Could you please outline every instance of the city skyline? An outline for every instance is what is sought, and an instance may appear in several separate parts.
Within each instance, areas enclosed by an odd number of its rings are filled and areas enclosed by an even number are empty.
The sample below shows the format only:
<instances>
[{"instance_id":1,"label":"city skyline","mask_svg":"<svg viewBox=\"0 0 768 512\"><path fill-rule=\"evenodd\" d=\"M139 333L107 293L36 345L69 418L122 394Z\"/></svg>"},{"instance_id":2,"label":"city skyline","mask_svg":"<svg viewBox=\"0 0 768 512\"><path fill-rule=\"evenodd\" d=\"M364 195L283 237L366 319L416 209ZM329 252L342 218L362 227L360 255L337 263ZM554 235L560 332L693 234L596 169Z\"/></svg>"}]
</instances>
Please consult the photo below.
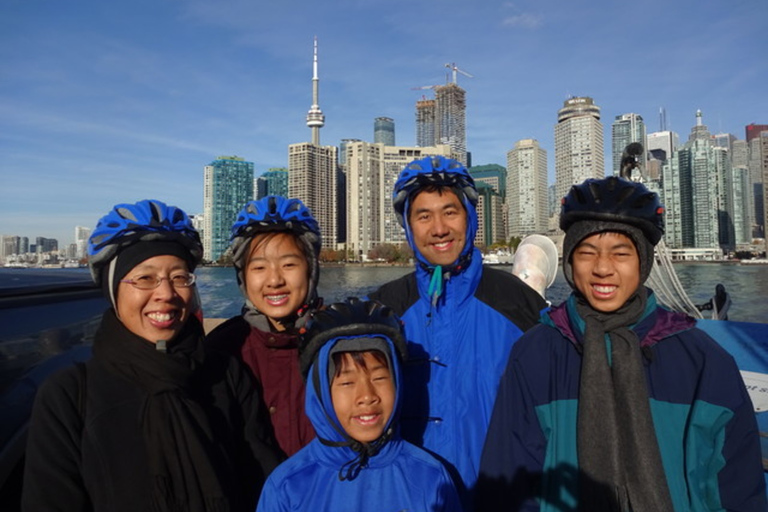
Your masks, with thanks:
<instances>
[{"instance_id":1,"label":"city skyline","mask_svg":"<svg viewBox=\"0 0 768 512\"><path fill-rule=\"evenodd\" d=\"M607 154L610 150L610 125L615 116L633 112L643 117L650 133L659 130L658 109L667 109L667 128L684 136L695 122L695 112L701 108L712 133L728 132L743 140L745 124L768 122L768 100L763 91L768 75L764 58L768 45L761 33L768 10L765 1L745 1L726 9L689 0L672 4L652 0L633 13L609 2L576 3L488 2L478 6L452 1L342 3L332 11L309 2L264 6L235 1L211 3L199 1L139 2L109 4L83 0L74 7L54 2L9 2L0 7L0 52L6 64L0 89L0 184L0 234L55 238L65 245L73 240L74 225L91 226L115 204L154 197L179 206L191 214L202 213L202 166L224 153L254 161L258 175L272 167L287 167L289 145L311 140L306 118L313 37L318 37L322 106L326 119L321 144L338 145L345 137L373 141L374 118L384 116L395 120L398 145L415 144L415 104L427 91L412 88L449 82L447 63L454 63L474 76L458 75L458 83L467 93L467 145L474 165L506 163L506 154L518 140L533 138L552 155L557 110L568 96L590 96L601 108ZM549 183L553 177L553 158L549 158Z\"/></svg>"}]
</instances>

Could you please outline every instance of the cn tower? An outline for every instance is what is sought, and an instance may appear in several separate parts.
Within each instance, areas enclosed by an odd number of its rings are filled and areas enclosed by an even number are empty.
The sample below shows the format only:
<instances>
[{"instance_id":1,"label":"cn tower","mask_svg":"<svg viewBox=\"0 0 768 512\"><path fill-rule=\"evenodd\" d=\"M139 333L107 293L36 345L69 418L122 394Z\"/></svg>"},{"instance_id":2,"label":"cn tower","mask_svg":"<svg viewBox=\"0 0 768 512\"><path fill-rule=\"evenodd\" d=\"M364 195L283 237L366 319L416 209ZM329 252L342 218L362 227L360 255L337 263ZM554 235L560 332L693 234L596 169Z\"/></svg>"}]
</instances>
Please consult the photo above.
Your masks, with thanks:
<instances>
[{"instance_id":1,"label":"cn tower","mask_svg":"<svg viewBox=\"0 0 768 512\"><path fill-rule=\"evenodd\" d=\"M319 133L320 128L324 126L324 115L319 106L319 87L317 45L317 37L314 37L314 44L313 70L312 87L313 91L312 100L312 104L307 115L307 126L312 130L312 144L319 146L320 142Z\"/></svg>"}]
</instances>

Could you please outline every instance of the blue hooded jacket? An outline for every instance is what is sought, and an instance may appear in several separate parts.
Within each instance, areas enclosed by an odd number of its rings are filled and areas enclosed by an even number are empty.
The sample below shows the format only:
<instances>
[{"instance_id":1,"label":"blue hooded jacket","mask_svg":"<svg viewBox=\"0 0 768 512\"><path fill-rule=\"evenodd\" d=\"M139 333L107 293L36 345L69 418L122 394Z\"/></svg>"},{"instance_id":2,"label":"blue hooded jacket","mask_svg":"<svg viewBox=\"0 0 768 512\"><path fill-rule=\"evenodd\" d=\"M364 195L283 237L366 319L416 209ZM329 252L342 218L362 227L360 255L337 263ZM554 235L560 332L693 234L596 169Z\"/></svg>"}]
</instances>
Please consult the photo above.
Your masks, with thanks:
<instances>
[{"instance_id":1,"label":"blue hooded jacket","mask_svg":"<svg viewBox=\"0 0 768 512\"><path fill-rule=\"evenodd\" d=\"M535 325L546 303L535 291L509 272L483 266L481 252L473 245L478 222L475 207L464 197L463 202L467 215L466 241L460 256L451 268L437 268L441 275L435 276L435 269L418 250L406 215L404 216L406 237L417 258L416 271L385 285L369 296L391 307L403 321L408 345L409 360L403 369L404 385L407 391L402 408L401 421L403 438L435 454L448 464L466 507L478 475L481 453L499 382L513 344L523 332Z\"/></svg>"},{"instance_id":2,"label":"blue hooded jacket","mask_svg":"<svg viewBox=\"0 0 768 512\"><path fill-rule=\"evenodd\" d=\"M400 438L396 426L401 393L400 369L392 342L385 337L395 388L395 403L383 436L373 443L383 441L377 452L360 465L360 454L348 446L350 439L343 430L335 413L331 397L331 383L327 371L333 346L340 340L349 338L342 337L329 340L321 349L309 371L306 394L306 411L317 433L317 438L278 467L270 476L265 485L257 508L257 512L288 511L373 511L392 512L405 510L412 511L460 511L459 497L446 468L431 455Z\"/></svg>"},{"instance_id":3,"label":"blue hooded jacket","mask_svg":"<svg viewBox=\"0 0 768 512\"><path fill-rule=\"evenodd\" d=\"M654 427L665 474L675 512L692 511L763 511L768 510L757 425L751 402L733 358L704 332L696 328L693 318L658 307L654 295L649 292L646 310L641 320L631 327L638 337L645 359L644 366ZM578 511L577 415L581 366L581 347L584 325L575 308L575 300L572 294L568 301L542 316L542 324L528 332L513 348L502 382L484 450L476 505L483 511Z\"/></svg>"}]
</instances>

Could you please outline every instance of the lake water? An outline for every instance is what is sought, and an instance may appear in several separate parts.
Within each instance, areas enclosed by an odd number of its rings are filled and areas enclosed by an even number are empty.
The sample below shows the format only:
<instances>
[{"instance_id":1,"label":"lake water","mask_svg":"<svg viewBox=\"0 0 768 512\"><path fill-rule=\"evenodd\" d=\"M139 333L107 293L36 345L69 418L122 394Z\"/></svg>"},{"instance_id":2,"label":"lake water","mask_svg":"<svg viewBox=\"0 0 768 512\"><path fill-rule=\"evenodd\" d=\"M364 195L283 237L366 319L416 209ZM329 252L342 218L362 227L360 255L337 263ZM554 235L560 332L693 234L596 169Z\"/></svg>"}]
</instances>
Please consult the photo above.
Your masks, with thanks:
<instances>
[{"instance_id":1,"label":"lake water","mask_svg":"<svg viewBox=\"0 0 768 512\"><path fill-rule=\"evenodd\" d=\"M695 304L705 303L714 293L716 284L723 283L731 295L732 305L729 314L730 320L768 323L768 265L708 264L693 264L681 263L673 265L682 284ZM342 267L325 267L321 269L319 292L327 303L339 301L351 296L363 297L384 283L402 276L411 271L413 267L374 267L346 266ZM209 318L228 318L239 313L243 300L236 283L234 268L206 267L197 270L199 288L204 308L204 315ZM560 271L554 284L547 291L547 298L556 304L568 297L570 290ZM511 271L511 266L501 265L497 267Z\"/></svg>"}]
</instances>

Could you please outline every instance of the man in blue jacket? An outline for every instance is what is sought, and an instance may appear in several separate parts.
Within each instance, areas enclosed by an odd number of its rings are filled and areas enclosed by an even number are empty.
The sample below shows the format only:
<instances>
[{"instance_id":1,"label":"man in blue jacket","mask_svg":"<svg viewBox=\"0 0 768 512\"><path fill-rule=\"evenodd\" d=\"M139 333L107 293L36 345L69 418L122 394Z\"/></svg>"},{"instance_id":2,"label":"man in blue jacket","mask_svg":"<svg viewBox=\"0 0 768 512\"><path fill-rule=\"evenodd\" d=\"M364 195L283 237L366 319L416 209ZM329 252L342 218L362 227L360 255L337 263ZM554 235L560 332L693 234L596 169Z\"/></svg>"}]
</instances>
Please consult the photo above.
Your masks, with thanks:
<instances>
[{"instance_id":1,"label":"man in blue jacket","mask_svg":"<svg viewBox=\"0 0 768 512\"><path fill-rule=\"evenodd\" d=\"M481 452L500 377L512 345L523 332L533 326L546 303L534 290L508 272L483 266L481 252L473 246L478 224L476 208L478 196L473 180L464 166L455 160L442 157L429 157L410 163L401 173L394 187L393 205L416 259L416 271L387 284L369 296L392 307L403 320L408 341L409 359L403 370L405 391L401 422L403 437L439 456L451 470L465 505L469 505L471 491L477 479Z\"/></svg>"},{"instance_id":2,"label":"man in blue jacket","mask_svg":"<svg viewBox=\"0 0 768 512\"><path fill-rule=\"evenodd\" d=\"M654 262L654 248L664 234L663 209L656 195L639 183L616 177L575 185L563 201L560 224L566 234L563 244L563 274L574 291L566 302L543 315L541 324L525 334L513 348L499 391L486 441L476 496L478 509L486 511L721 511L763 511L768 510L757 425L752 405L734 359L704 332L696 328L693 318L658 307L653 291L644 286Z\"/></svg>"}]
</instances>

